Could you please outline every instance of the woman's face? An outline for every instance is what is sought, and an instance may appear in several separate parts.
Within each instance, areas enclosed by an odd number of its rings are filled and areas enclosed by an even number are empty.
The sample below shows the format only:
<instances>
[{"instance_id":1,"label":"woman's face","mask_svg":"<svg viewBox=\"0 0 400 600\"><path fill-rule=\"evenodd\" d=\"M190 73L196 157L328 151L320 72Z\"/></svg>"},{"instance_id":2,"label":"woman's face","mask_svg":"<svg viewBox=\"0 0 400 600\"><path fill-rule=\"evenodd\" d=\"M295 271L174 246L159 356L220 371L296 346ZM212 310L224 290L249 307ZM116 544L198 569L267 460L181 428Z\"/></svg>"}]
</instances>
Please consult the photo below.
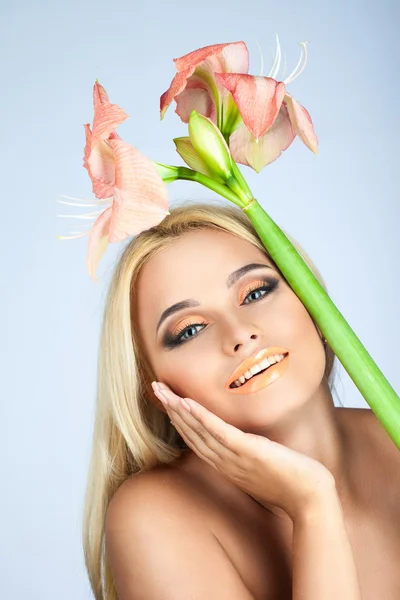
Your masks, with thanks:
<instances>
[{"instance_id":1,"label":"woman's face","mask_svg":"<svg viewBox=\"0 0 400 600\"><path fill-rule=\"evenodd\" d=\"M136 315L142 347L156 375L157 380L165 383L179 396L192 398L228 422L248 432L256 432L304 405L320 391L325 369L325 351L319 334L308 312L300 300L278 273L262 251L250 243L227 232L203 229L184 234L169 247L151 258L141 271L137 282ZM283 375L255 393L230 393L225 386L231 374L242 362L262 349L282 345L289 353L287 367ZM226 284L234 272L249 264L264 265L250 270ZM189 300L195 305L172 312L164 318L167 310L174 305Z\"/></svg>"}]
</instances>

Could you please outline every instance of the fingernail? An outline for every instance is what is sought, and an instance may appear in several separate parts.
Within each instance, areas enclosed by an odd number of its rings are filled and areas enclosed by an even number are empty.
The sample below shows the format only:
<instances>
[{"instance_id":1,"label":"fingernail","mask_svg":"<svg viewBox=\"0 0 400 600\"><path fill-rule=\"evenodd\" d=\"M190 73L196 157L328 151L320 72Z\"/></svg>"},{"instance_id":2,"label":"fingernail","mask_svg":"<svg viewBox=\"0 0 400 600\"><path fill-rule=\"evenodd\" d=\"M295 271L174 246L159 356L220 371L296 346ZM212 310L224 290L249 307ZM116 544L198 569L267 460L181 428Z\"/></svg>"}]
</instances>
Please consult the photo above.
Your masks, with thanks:
<instances>
[{"instance_id":1,"label":"fingernail","mask_svg":"<svg viewBox=\"0 0 400 600\"><path fill-rule=\"evenodd\" d=\"M152 387L154 391L159 390L158 383L155 381L154 380L151 384Z\"/></svg>"},{"instance_id":2,"label":"fingernail","mask_svg":"<svg viewBox=\"0 0 400 600\"><path fill-rule=\"evenodd\" d=\"M167 406L169 406L169 402L168 401L161 391L157 389L158 390L154 390L155 395L159 398L161 402Z\"/></svg>"}]
</instances>

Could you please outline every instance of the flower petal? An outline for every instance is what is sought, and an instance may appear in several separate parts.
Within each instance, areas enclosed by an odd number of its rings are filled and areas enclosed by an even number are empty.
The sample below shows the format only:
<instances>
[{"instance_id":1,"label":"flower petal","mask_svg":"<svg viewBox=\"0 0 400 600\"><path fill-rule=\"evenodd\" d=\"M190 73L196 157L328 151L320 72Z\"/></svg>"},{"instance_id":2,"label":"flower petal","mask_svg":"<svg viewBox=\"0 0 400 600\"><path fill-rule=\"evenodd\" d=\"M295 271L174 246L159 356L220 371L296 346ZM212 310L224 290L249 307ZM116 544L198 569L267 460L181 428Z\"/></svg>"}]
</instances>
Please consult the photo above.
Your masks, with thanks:
<instances>
[{"instance_id":1,"label":"flower petal","mask_svg":"<svg viewBox=\"0 0 400 600\"><path fill-rule=\"evenodd\" d=\"M111 242L121 241L129 236L138 234L142 231L158 224L168 215L168 197L167 188L152 161L142 154L134 147L120 139L110 139L109 143L114 153L115 167L115 179L114 198L109 240Z\"/></svg>"},{"instance_id":2,"label":"flower petal","mask_svg":"<svg viewBox=\"0 0 400 600\"><path fill-rule=\"evenodd\" d=\"M107 141L102 141L102 140L92 146L92 150L88 160L88 164L90 168L89 175L91 176L93 187L92 187L94 195L98 198L107 198L113 195L114 191L113 190L115 183L115 174L114 157L113 152Z\"/></svg>"},{"instance_id":3,"label":"flower petal","mask_svg":"<svg viewBox=\"0 0 400 600\"><path fill-rule=\"evenodd\" d=\"M210 45L191 52L181 57L174 60L177 72L168 89L160 98L160 115L162 120L167 109L171 103L186 87L188 79L194 74L199 76L198 79L204 81L211 96L213 96L214 74L216 71L221 72L228 72L247 73L249 66L249 58L248 49L243 41L231 43ZM204 85L192 85L192 87L204 87ZM196 106L192 106L192 110L197 110ZM225 91L223 87L221 91Z\"/></svg>"},{"instance_id":4,"label":"flower petal","mask_svg":"<svg viewBox=\"0 0 400 600\"><path fill-rule=\"evenodd\" d=\"M90 233L86 261L86 268L91 278L95 281L97 281L96 274L97 266L102 256L106 250L109 242L109 230L113 207L110 206L98 217L93 226Z\"/></svg>"},{"instance_id":5,"label":"flower petal","mask_svg":"<svg viewBox=\"0 0 400 600\"><path fill-rule=\"evenodd\" d=\"M312 120L307 110L290 95L286 93L283 103L287 106L292 126L298 136L309 149L317 155L318 139L314 131L314 128Z\"/></svg>"},{"instance_id":6,"label":"flower petal","mask_svg":"<svg viewBox=\"0 0 400 600\"><path fill-rule=\"evenodd\" d=\"M220 44L206 47L192 53L188 56L195 54L198 61L195 69L190 79L196 77L204 82L215 104L218 104L219 100L223 102L225 97L229 95L226 89L216 78L216 73L247 73L249 66L249 59L248 50L244 42L238 42L236 43Z\"/></svg>"},{"instance_id":7,"label":"flower petal","mask_svg":"<svg viewBox=\"0 0 400 600\"><path fill-rule=\"evenodd\" d=\"M227 73L215 73L216 78L226 89L232 93L234 101L238 108L244 123L256 139L261 138L267 130L271 127L279 112L285 93L285 84L269 77L255 76L245 74Z\"/></svg>"},{"instance_id":8,"label":"flower petal","mask_svg":"<svg viewBox=\"0 0 400 600\"><path fill-rule=\"evenodd\" d=\"M88 170L90 177L90 168L88 162L91 151L92 143L92 134L90 126L90 124L84 124L86 141L84 151L83 166Z\"/></svg>"},{"instance_id":9,"label":"flower petal","mask_svg":"<svg viewBox=\"0 0 400 600\"><path fill-rule=\"evenodd\" d=\"M115 129L119 125L130 116L116 104L111 104L108 100L108 96L104 89L97 81L94 86L94 90L93 94L94 98L94 115L92 131L93 140L93 144L97 143L100 140L106 140Z\"/></svg>"},{"instance_id":10,"label":"flower petal","mask_svg":"<svg viewBox=\"0 0 400 600\"><path fill-rule=\"evenodd\" d=\"M106 141L100 141L93 146L92 141L92 135L89 124L85 124L86 143L84 153L83 165L87 170L92 183L92 190L95 196L100 199L109 198L113 196L114 190L113 191L115 177L114 172L114 161L112 151L109 145ZM114 132L109 137L120 137Z\"/></svg>"},{"instance_id":11,"label":"flower petal","mask_svg":"<svg viewBox=\"0 0 400 600\"><path fill-rule=\"evenodd\" d=\"M257 141L251 132L242 124L230 137L229 144L232 156L236 162L249 166L258 172L267 165L273 162L281 155L282 151L286 150L295 138L295 134L292 128L287 109L284 105L282 105L277 117L268 131Z\"/></svg>"},{"instance_id":12,"label":"flower petal","mask_svg":"<svg viewBox=\"0 0 400 600\"><path fill-rule=\"evenodd\" d=\"M109 103L109 98L107 93L103 86L96 80L93 90L93 98L94 110L96 111L102 104Z\"/></svg>"},{"instance_id":13,"label":"flower petal","mask_svg":"<svg viewBox=\"0 0 400 600\"><path fill-rule=\"evenodd\" d=\"M174 60L178 73L189 68L195 68L205 61L208 61L208 66L212 68L213 66L217 67L218 72L226 72L243 73L248 71L249 65L249 56L246 44L242 41L238 42L210 45L191 52L181 57Z\"/></svg>"},{"instance_id":14,"label":"flower petal","mask_svg":"<svg viewBox=\"0 0 400 600\"><path fill-rule=\"evenodd\" d=\"M194 67L182 72L178 72L174 77L169 88L161 95L160 100L160 118L163 119L165 113L172 101L177 96L185 89L187 82L188 77L193 73L195 67Z\"/></svg>"},{"instance_id":15,"label":"flower petal","mask_svg":"<svg viewBox=\"0 0 400 600\"><path fill-rule=\"evenodd\" d=\"M216 113L214 104L207 90L199 87L190 87L187 85L186 89L179 94L176 98L176 112L180 117L183 122L188 123L191 112L194 110L206 117L207 117L216 122Z\"/></svg>"}]
</instances>

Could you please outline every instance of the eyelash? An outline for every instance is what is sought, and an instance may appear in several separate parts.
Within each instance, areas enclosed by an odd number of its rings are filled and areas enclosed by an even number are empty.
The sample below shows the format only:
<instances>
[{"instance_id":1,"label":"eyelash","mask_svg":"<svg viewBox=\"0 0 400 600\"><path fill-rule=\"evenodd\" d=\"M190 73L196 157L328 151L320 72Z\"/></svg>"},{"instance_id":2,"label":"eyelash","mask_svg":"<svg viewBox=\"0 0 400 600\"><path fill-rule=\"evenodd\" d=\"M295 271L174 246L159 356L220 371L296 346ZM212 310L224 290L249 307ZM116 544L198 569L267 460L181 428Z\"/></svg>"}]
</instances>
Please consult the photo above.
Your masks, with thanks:
<instances>
[{"instance_id":1,"label":"eyelash","mask_svg":"<svg viewBox=\"0 0 400 600\"><path fill-rule=\"evenodd\" d=\"M200 325L207 325L205 321L200 323L191 323L183 327L175 336L167 333L163 341L164 347L171 349L185 343L198 336L198 333L185 339L182 336L190 329ZM277 288L279 281L275 279L273 280L261 280L264 285L262 286L259 285L260 281L257 282L251 285L248 290L244 299L245 301L252 293L263 290L267 292L264 295L249 303L252 304L261 300L268 296L273 291Z\"/></svg>"}]
</instances>

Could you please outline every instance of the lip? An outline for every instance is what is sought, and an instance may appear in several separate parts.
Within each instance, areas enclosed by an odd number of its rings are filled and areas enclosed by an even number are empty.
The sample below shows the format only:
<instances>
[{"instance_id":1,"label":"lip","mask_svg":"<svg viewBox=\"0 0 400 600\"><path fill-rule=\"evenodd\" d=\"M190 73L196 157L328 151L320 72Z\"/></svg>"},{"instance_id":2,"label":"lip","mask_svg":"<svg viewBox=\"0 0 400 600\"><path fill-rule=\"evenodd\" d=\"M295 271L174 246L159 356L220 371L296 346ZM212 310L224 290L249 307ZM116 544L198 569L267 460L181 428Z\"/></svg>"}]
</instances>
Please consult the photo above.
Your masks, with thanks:
<instances>
[{"instance_id":1,"label":"lip","mask_svg":"<svg viewBox=\"0 0 400 600\"><path fill-rule=\"evenodd\" d=\"M230 392L239 393L249 393L252 391L257 391L260 387L264 387L280 376L287 367L290 354L285 347L276 347L264 348L251 357L242 362L233 372L225 385L225 390ZM256 364L268 357L275 354L288 354L283 360L269 368L264 372L252 378L238 388L229 388L230 384L241 376L246 371Z\"/></svg>"},{"instance_id":2,"label":"lip","mask_svg":"<svg viewBox=\"0 0 400 600\"><path fill-rule=\"evenodd\" d=\"M283 360L270 367L265 371L250 379L240 387L234 388L227 388L228 391L234 394L249 394L254 393L268 386L281 376L287 368L289 361L289 353Z\"/></svg>"}]
</instances>

